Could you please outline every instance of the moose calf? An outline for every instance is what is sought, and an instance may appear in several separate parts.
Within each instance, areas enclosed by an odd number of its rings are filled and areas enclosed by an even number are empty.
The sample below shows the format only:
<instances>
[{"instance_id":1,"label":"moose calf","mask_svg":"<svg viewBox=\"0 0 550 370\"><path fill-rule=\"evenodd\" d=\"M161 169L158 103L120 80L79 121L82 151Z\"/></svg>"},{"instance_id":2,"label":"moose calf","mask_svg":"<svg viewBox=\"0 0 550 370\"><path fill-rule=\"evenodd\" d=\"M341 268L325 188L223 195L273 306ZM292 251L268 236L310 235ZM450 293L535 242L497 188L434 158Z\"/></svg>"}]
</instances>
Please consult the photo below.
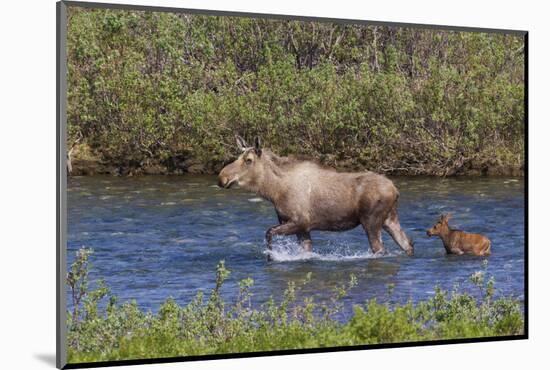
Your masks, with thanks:
<instances>
[{"instance_id":1,"label":"moose calf","mask_svg":"<svg viewBox=\"0 0 550 370\"><path fill-rule=\"evenodd\" d=\"M442 240L447 253L460 255L465 254L472 254L478 256L486 256L490 255L491 242L488 238L482 235L478 234L467 233L459 230L454 230L450 228L448 222L450 218L450 214L440 215L440 218L436 224L426 232L428 236L439 236Z\"/></svg>"}]
</instances>

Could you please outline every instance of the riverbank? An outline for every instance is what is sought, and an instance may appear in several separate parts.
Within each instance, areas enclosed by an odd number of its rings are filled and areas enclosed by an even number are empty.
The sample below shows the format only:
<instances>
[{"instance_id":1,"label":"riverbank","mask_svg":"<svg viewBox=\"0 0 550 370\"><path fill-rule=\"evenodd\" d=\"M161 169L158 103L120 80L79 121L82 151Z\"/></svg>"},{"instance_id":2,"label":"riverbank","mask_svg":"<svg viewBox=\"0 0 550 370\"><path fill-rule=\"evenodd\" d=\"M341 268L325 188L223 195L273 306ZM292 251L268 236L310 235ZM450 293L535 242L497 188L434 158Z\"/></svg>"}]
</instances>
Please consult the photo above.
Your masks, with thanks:
<instances>
[{"instance_id":1,"label":"riverbank","mask_svg":"<svg viewBox=\"0 0 550 370\"><path fill-rule=\"evenodd\" d=\"M160 160L128 161L124 163L116 163L102 158L85 145L76 145L71 156L71 175L76 176L106 175L121 176L154 175L207 174L211 175L219 173L225 164L229 163L233 159L206 162L195 158L182 156L174 156L162 161ZM445 168L423 164L409 167L392 167L385 163L378 164L371 161L349 159L339 159L334 156L322 156L319 162L342 171L362 171L367 169L376 172L394 176L507 176L519 177L524 176L524 164L519 161L504 163L499 158L480 155L476 158L466 159L458 157L454 164Z\"/></svg>"},{"instance_id":2,"label":"riverbank","mask_svg":"<svg viewBox=\"0 0 550 370\"><path fill-rule=\"evenodd\" d=\"M311 273L305 273L302 279L289 281L280 303L270 299L258 309L253 309L251 289L255 282L250 277L239 281L239 293L230 303L221 298L222 287L231 274L222 260L216 267L215 285L207 298L201 290L187 306L179 306L173 298L166 299L156 314L140 310L135 301L120 305L101 281L95 290L87 291L90 250L81 249L70 269L67 281L73 297L77 297L68 313L68 358L70 363L184 356L345 346L468 338L523 335L524 321L520 301L511 297L495 297L494 279L487 277L485 270L487 264L483 263L480 270L472 274L469 280L477 294L465 293L457 286L450 292L436 287L432 297L424 301L401 304L378 303L376 299L354 305L352 317L344 321L334 319L344 306L344 298L357 284L357 278L351 274L347 280L334 287L332 297L328 303L317 303L313 297L302 293L311 280ZM391 297L394 287L391 283L387 288L387 294ZM109 301L103 310L98 305L103 299Z\"/></svg>"}]
</instances>

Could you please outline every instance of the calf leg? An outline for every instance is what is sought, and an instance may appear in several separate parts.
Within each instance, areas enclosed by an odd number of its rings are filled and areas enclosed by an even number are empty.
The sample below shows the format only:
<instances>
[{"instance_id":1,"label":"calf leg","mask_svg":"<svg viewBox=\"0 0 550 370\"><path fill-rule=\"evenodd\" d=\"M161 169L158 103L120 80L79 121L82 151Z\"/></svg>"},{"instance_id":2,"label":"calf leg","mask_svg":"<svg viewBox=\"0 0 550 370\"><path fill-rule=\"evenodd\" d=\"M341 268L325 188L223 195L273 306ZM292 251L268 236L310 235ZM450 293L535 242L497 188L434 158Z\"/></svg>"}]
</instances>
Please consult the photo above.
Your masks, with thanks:
<instances>
[{"instance_id":1,"label":"calf leg","mask_svg":"<svg viewBox=\"0 0 550 370\"><path fill-rule=\"evenodd\" d=\"M407 255L412 256L414 252L413 242L408 238L402 229L400 225L398 215L396 210L394 206L390 212L388 216L383 223L383 227L385 231L389 233L394 240L407 254Z\"/></svg>"},{"instance_id":2,"label":"calf leg","mask_svg":"<svg viewBox=\"0 0 550 370\"><path fill-rule=\"evenodd\" d=\"M451 254L459 255L463 255L464 253L464 251L459 248L451 248L450 253L451 251Z\"/></svg>"},{"instance_id":3,"label":"calf leg","mask_svg":"<svg viewBox=\"0 0 550 370\"><path fill-rule=\"evenodd\" d=\"M491 253L491 242L488 240L487 240L484 246L482 254L484 256L489 256Z\"/></svg>"},{"instance_id":4,"label":"calf leg","mask_svg":"<svg viewBox=\"0 0 550 370\"><path fill-rule=\"evenodd\" d=\"M298 240L300 243L305 252L311 252L312 250L312 244L311 237L309 232L300 232L298 233L297 234Z\"/></svg>"}]
</instances>

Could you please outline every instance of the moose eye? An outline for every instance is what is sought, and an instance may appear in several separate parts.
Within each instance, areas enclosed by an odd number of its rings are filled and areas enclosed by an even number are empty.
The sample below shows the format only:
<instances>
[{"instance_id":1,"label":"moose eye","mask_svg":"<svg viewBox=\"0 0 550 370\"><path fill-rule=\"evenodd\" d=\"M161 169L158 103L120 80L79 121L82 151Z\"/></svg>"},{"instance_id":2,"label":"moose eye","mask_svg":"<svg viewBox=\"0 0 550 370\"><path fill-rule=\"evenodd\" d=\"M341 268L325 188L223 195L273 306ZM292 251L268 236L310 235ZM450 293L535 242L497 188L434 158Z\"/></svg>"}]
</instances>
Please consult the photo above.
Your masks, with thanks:
<instances>
[{"instance_id":1,"label":"moose eye","mask_svg":"<svg viewBox=\"0 0 550 370\"><path fill-rule=\"evenodd\" d=\"M248 165L252 164L252 159L248 158L245 160L246 165L247 164Z\"/></svg>"}]
</instances>

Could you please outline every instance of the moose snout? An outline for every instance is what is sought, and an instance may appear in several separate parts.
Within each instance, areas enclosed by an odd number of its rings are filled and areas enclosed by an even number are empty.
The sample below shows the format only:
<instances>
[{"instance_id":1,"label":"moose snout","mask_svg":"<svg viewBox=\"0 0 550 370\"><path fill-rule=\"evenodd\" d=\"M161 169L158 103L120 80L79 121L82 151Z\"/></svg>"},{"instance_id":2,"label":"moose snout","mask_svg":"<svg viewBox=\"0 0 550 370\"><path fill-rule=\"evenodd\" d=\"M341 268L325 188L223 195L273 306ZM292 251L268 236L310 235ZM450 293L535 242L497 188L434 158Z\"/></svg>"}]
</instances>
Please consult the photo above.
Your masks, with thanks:
<instances>
[{"instance_id":1,"label":"moose snout","mask_svg":"<svg viewBox=\"0 0 550 370\"><path fill-rule=\"evenodd\" d=\"M433 235L431 231L431 230L428 229L426 232L426 234L430 237Z\"/></svg>"},{"instance_id":2,"label":"moose snout","mask_svg":"<svg viewBox=\"0 0 550 370\"><path fill-rule=\"evenodd\" d=\"M218 186L222 188L224 188L226 187L228 182L228 178L224 176L220 175L218 178Z\"/></svg>"},{"instance_id":3,"label":"moose snout","mask_svg":"<svg viewBox=\"0 0 550 370\"><path fill-rule=\"evenodd\" d=\"M232 185L236 183L238 178L234 177L227 176L223 173L219 173L221 174L218 177L218 186L222 188L227 188L225 189L232 187Z\"/></svg>"}]
</instances>

